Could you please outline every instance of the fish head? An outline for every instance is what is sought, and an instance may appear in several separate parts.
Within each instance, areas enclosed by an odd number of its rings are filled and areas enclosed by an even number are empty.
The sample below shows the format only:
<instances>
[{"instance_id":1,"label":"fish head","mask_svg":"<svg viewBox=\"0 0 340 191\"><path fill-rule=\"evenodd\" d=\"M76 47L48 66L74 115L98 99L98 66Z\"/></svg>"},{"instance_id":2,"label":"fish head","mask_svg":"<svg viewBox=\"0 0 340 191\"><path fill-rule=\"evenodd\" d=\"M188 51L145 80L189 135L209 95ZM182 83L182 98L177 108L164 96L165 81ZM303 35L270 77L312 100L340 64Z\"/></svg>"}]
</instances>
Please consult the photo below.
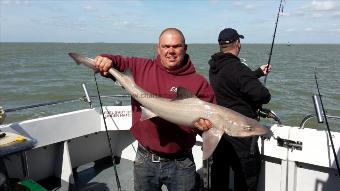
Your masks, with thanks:
<instances>
[{"instance_id":1,"label":"fish head","mask_svg":"<svg viewBox=\"0 0 340 191\"><path fill-rule=\"evenodd\" d=\"M254 120L255 121L251 121L251 123L242 124L238 125L234 125L230 126L230 124L231 123L225 124L229 126L225 128L225 133L226 133L231 136L236 137L246 137L257 136L270 135L271 133L270 129L266 127Z\"/></svg>"}]
</instances>

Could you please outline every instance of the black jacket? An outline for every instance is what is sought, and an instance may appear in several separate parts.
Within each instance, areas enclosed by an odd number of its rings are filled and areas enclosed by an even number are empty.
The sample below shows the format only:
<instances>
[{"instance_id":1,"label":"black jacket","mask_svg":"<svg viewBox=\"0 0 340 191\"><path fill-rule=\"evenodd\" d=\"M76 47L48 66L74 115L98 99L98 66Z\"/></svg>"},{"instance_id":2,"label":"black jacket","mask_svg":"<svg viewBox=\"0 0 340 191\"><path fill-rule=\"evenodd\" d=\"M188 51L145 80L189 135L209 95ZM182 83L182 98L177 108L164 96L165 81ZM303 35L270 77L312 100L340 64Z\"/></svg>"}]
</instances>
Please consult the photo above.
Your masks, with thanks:
<instances>
[{"instance_id":1,"label":"black jacket","mask_svg":"<svg viewBox=\"0 0 340 191\"><path fill-rule=\"evenodd\" d=\"M211 58L209 61L210 68L209 73L209 77L210 83L214 90L216 98L217 104L231 109L244 115L251 118L257 118L256 110L260 108L262 104L265 104L269 102L271 98L271 96L267 88L262 85L258 78L264 74L260 68L255 71L251 71L247 66L242 63L238 57L230 53L224 53L220 52L211 56Z\"/></svg>"}]
</instances>

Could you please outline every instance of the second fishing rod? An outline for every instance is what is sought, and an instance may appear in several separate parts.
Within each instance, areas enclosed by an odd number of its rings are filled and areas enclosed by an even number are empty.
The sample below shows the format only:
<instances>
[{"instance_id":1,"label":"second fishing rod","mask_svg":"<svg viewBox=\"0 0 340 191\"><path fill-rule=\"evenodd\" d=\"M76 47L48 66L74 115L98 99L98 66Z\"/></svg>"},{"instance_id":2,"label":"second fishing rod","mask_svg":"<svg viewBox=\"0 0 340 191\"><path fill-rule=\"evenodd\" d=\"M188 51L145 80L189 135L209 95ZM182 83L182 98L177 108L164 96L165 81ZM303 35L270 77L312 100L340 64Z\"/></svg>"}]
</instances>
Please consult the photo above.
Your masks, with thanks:
<instances>
[{"instance_id":1,"label":"second fishing rod","mask_svg":"<svg viewBox=\"0 0 340 191\"><path fill-rule=\"evenodd\" d=\"M269 56L266 68L268 69L268 66L269 68L271 62L271 58L273 50L276 34L278 24L280 13L281 11L282 13L283 9L282 0L280 0L280 4L278 10L277 17L276 19L274 32L273 36L270 50L269 55ZM267 74L264 79L264 85L266 85L267 78L268 74Z\"/></svg>"}]
</instances>

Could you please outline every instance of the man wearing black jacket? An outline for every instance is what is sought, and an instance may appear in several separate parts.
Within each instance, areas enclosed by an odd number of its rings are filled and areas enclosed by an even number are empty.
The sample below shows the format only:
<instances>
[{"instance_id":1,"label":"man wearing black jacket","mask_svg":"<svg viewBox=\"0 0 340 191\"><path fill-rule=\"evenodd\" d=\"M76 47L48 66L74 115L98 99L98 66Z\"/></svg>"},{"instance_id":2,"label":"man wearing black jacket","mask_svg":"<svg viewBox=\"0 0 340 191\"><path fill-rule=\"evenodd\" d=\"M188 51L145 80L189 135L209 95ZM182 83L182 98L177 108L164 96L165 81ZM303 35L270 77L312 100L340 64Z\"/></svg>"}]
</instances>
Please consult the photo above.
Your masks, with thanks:
<instances>
[{"instance_id":1,"label":"man wearing black jacket","mask_svg":"<svg viewBox=\"0 0 340 191\"><path fill-rule=\"evenodd\" d=\"M220 32L218 40L220 48L220 52L212 55L208 65L210 65L209 76L210 83L214 90L216 98L217 104L233 110L251 118L258 119L257 110L261 108L262 104L267 104L270 100L271 96L267 88L262 85L258 78L268 73L270 69L264 65L255 71L251 71L247 66L242 63L238 57L241 47L240 38L243 39L243 35L239 35L235 29L227 28ZM243 138L235 138L224 134L213 155L213 160L211 172L211 187L213 191L227 191L229 186L229 168L231 167L234 172L234 191L255 191L257 187L258 178L260 170L260 160L259 151L257 143L257 137Z\"/></svg>"}]
</instances>

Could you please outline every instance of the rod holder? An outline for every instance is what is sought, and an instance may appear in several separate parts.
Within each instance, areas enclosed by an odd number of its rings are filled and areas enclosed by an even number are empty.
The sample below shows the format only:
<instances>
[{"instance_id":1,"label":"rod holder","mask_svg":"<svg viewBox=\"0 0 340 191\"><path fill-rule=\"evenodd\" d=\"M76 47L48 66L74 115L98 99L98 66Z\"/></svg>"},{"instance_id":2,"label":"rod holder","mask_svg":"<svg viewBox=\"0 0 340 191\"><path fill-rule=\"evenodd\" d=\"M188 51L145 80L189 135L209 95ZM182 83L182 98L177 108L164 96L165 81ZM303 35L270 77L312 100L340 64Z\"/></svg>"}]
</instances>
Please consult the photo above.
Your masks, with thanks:
<instances>
[{"instance_id":1,"label":"rod holder","mask_svg":"<svg viewBox=\"0 0 340 191\"><path fill-rule=\"evenodd\" d=\"M313 95L313 101L316 114L318 122L321 123L325 122L324 121L324 117L322 108L321 103L320 97L317 95Z\"/></svg>"},{"instance_id":2,"label":"rod holder","mask_svg":"<svg viewBox=\"0 0 340 191\"><path fill-rule=\"evenodd\" d=\"M92 107L92 102L87 90L86 86L83 82L82 86L85 94L86 101L89 103L91 109Z\"/></svg>"}]
</instances>

